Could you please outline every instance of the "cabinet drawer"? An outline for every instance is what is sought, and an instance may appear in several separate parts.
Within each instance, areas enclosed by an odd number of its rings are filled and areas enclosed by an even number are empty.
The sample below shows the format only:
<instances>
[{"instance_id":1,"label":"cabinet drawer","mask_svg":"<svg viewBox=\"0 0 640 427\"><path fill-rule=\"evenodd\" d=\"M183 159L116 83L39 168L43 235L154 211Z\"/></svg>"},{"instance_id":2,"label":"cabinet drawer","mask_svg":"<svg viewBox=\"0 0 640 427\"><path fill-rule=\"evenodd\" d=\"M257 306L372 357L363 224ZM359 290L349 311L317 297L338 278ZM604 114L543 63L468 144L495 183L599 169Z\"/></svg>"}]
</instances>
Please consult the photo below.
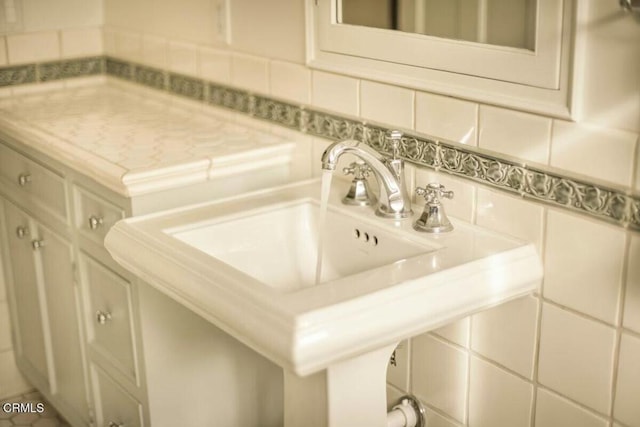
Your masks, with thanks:
<instances>
[{"instance_id":1,"label":"cabinet drawer","mask_svg":"<svg viewBox=\"0 0 640 427\"><path fill-rule=\"evenodd\" d=\"M94 365L92 368L92 373L94 388L95 400L97 404L97 410L98 426L103 427L143 427L142 405L133 397L129 394L103 371Z\"/></svg>"},{"instance_id":2,"label":"cabinet drawer","mask_svg":"<svg viewBox=\"0 0 640 427\"><path fill-rule=\"evenodd\" d=\"M112 365L128 377L134 384L138 384L136 357L131 296L131 286L129 282L92 258L83 253L80 257L83 277L83 281L88 291L88 308L90 319L88 328L89 342L93 350L97 352Z\"/></svg>"},{"instance_id":3,"label":"cabinet drawer","mask_svg":"<svg viewBox=\"0 0 640 427\"><path fill-rule=\"evenodd\" d=\"M125 213L123 209L84 189L76 186L75 191L77 207L76 224L77 229L84 235L102 245L105 237L110 228L119 220L125 217Z\"/></svg>"},{"instance_id":4,"label":"cabinet drawer","mask_svg":"<svg viewBox=\"0 0 640 427\"><path fill-rule=\"evenodd\" d=\"M0 143L0 175L7 182L22 193L28 196L31 201L64 222L67 222L67 211L65 182L62 175L52 170Z\"/></svg>"}]
</instances>

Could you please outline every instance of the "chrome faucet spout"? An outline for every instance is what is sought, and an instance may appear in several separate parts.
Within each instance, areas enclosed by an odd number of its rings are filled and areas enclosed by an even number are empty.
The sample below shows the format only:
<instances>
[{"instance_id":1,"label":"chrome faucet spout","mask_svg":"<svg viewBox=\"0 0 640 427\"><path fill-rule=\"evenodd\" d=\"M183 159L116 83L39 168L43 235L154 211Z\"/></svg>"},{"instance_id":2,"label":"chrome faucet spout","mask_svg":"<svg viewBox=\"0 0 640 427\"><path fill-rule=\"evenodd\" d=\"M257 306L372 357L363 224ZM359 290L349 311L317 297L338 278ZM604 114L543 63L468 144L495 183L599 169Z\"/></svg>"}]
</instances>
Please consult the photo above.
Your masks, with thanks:
<instances>
[{"instance_id":1,"label":"chrome faucet spout","mask_svg":"<svg viewBox=\"0 0 640 427\"><path fill-rule=\"evenodd\" d=\"M380 216L398 219L405 218L411 215L411 205L404 178L404 166L401 159L389 159L364 143L354 140L344 140L333 144L326 149L322 156L322 169L327 170L335 170L339 158L346 153L354 155L368 164L371 168L379 184L380 192L376 214Z\"/></svg>"}]
</instances>

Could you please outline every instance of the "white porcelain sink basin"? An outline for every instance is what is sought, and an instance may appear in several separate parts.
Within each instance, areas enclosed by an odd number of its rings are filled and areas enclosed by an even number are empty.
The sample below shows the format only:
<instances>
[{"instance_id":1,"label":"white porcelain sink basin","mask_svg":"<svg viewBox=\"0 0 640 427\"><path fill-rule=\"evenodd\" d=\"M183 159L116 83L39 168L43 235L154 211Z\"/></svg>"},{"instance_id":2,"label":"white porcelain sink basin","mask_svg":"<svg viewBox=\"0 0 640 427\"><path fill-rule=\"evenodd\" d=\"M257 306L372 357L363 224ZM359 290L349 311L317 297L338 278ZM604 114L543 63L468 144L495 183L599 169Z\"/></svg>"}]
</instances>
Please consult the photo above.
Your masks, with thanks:
<instances>
[{"instance_id":1,"label":"white porcelain sink basin","mask_svg":"<svg viewBox=\"0 0 640 427\"><path fill-rule=\"evenodd\" d=\"M117 262L169 296L281 366L302 376L317 372L343 361L438 327L472 313L529 293L538 288L543 272L534 245L453 220L455 231L440 235L416 232L411 227L414 217L397 222L376 217L371 209L364 207L347 207L339 203L349 184L334 179L326 228L321 284L316 285L314 280L319 233L316 227L321 183L314 181L267 190L217 202L121 221L107 235L105 245ZM421 206L415 206L416 216L421 212Z\"/></svg>"},{"instance_id":2,"label":"white porcelain sink basin","mask_svg":"<svg viewBox=\"0 0 640 427\"><path fill-rule=\"evenodd\" d=\"M328 210L323 231L319 230L320 205L314 200L303 199L283 206L277 205L269 209L260 209L220 218L208 225L198 224L164 231L175 238L196 248L265 284L283 292L291 292L316 284L316 266L320 234L324 234L320 283L330 281L431 252L436 247L425 242L372 226L356 217L340 212L333 208Z\"/></svg>"}]
</instances>

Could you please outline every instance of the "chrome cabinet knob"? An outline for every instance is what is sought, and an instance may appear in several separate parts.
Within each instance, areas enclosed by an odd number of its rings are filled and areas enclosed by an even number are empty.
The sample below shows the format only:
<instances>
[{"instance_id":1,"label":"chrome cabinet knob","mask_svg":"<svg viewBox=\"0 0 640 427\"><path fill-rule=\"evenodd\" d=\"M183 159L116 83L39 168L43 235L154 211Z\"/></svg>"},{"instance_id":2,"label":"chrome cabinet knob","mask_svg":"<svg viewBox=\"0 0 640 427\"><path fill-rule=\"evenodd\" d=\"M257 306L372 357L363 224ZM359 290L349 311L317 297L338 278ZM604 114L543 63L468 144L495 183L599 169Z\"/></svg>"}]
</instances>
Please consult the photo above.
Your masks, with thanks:
<instances>
[{"instance_id":1,"label":"chrome cabinet knob","mask_svg":"<svg viewBox=\"0 0 640 427\"><path fill-rule=\"evenodd\" d=\"M96 313L96 322L101 325L105 325L107 322L111 320L112 316L110 312L107 312L99 310Z\"/></svg>"},{"instance_id":2,"label":"chrome cabinet knob","mask_svg":"<svg viewBox=\"0 0 640 427\"><path fill-rule=\"evenodd\" d=\"M23 187L30 183L32 180L32 178L30 174L28 173L23 173L18 176L18 182L19 186Z\"/></svg>"},{"instance_id":3,"label":"chrome cabinet knob","mask_svg":"<svg viewBox=\"0 0 640 427\"><path fill-rule=\"evenodd\" d=\"M33 250L38 250L45 246L46 245L46 241L42 239L36 239L31 241L31 243Z\"/></svg>"},{"instance_id":4,"label":"chrome cabinet knob","mask_svg":"<svg viewBox=\"0 0 640 427\"><path fill-rule=\"evenodd\" d=\"M104 224L104 220L102 217L91 215L88 220L89 227L91 230L95 230Z\"/></svg>"},{"instance_id":5,"label":"chrome cabinet knob","mask_svg":"<svg viewBox=\"0 0 640 427\"><path fill-rule=\"evenodd\" d=\"M24 226L18 226L16 229L16 234L19 239L22 239L30 234L30 232L28 228Z\"/></svg>"}]
</instances>

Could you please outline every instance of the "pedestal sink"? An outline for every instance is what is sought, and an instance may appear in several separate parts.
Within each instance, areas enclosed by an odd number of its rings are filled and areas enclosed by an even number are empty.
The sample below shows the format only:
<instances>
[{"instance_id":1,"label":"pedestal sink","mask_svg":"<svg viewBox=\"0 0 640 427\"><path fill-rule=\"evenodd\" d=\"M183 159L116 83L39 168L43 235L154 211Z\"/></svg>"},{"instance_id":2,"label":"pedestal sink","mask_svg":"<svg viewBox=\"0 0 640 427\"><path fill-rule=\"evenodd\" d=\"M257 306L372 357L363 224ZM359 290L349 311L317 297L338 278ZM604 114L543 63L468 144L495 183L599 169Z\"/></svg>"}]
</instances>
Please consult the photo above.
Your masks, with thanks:
<instances>
[{"instance_id":1,"label":"pedestal sink","mask_svg":"<svg viewBox=\"0 0 640 427\"><path fill-rule=\"evenodd\" d=\"M145 217L129 218L118 223L109 233L104 243L116 261L150 284L285 369L285 426L324 425L339 427L386 426L385 373L388 359L397 342L443 325L457 319L534 291L542 279L541 265L533 245L454 220L455 230L442 236L414 232L411 218L400 221L378 218L368 207L346 207L339 203L349 183L333 182L326 225L322 281L315 285L320 181L310 181Z\"/></svg>"}]
</instances>

